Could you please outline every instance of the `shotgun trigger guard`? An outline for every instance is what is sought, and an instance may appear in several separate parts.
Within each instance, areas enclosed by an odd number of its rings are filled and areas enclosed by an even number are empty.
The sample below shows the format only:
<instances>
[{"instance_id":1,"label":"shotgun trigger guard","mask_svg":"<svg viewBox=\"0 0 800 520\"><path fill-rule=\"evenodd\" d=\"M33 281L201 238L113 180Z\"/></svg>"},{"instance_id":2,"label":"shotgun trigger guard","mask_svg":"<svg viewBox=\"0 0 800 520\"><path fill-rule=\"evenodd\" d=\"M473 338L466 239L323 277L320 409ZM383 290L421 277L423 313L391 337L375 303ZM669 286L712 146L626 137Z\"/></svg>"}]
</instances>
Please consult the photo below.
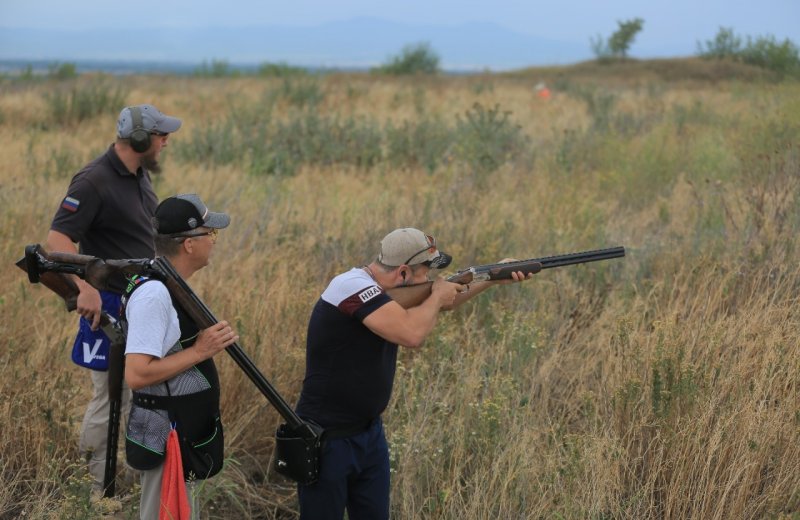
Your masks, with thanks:
<instances>
[{"instance_id":1,"label":"shotgun trigger guard","mask_svg":"<svg viewBox=\"0 0 800 520\"><path fill-rule=\"evenodd\" d=\"M104 312L104 315L109 322L102 326L102 329L111 341L112 343L119 342L124 343L126 335L122 325L123 321L115 319L112 315Z\"/></svg>"}]
</instances>

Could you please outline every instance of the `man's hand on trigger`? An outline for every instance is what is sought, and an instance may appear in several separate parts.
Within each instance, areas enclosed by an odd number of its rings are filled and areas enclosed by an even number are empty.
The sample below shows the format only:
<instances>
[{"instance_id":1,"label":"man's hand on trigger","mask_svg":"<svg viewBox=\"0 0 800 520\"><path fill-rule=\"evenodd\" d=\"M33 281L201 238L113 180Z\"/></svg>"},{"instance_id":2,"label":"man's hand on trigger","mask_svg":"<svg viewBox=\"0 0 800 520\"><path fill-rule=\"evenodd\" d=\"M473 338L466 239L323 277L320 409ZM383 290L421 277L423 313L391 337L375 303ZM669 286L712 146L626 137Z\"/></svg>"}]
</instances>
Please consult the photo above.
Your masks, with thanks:
<instances>
[{"instance_id":1,"label":"man's hand on trigger","mask_svg":"<svg viewBox=\"0 0 800 520\"><path fill-rule=\"evenodd\" d=\"M431 290L433 295L438 299L440 308L445 307L452 306L455 301L456 295L463 290L463 286L460 284L449 282L443 279L438 279L434 281Z\"/></svg>"},{"instance_id":2,"label":"man's hand on trigger","mask_svg":"<svg viewBox=\"0 0 800 520\"><path fill-rule=\"evenodd\" d=\"M102 313L102 300L99 291L87 283L81 283L80 290L77 300L76 310L82 317L91 322L91 329L96 331L99 327Z\"/></svg>"}]
</instances>

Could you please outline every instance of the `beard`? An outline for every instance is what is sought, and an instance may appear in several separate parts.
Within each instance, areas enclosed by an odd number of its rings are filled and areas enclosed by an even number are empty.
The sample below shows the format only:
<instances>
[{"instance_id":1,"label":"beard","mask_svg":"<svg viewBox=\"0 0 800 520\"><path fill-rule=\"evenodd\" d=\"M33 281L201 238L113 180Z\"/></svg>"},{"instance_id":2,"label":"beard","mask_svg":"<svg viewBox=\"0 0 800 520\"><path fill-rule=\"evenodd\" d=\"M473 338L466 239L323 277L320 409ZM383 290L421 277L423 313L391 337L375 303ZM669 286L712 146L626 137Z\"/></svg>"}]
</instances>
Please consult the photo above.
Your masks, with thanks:
<instances>
[{"instance_id":1,"label":"beard","mask_svg":"<svg viewBox=\"0 0 800 520\"><path fill-rule=\"evenodd\" d=\"M141 161L141 166L149 172L153 174L159 174L163 171L161 165L155 155L156 154L147 154L142 156Z\"/></svg>"}]
</instances>

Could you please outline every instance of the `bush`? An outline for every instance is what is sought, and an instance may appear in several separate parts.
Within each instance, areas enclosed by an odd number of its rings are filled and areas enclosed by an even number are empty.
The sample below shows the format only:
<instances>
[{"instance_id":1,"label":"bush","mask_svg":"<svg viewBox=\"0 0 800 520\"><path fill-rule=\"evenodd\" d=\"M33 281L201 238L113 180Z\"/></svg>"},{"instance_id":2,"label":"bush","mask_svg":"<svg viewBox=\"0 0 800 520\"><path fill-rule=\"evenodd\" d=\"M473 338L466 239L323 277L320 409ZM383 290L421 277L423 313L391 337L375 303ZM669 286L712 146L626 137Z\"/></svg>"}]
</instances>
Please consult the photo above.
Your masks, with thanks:
<instances>
[{"instance_id":1,"label":"bush","mask_svg":"<svg viewBox=\"0 0 800 520\"><path fill-rule=\"evenodd\" d=\"M56 63L58 62L48 65L48 77L52 79L61 80L73 79L73 78L77 77L77 69L75 63Z\"/></svg>"},{"instance_id":2,"label":"bush","mask_svg":"<svg viewBox=\"0 0 800 520\"><path fill-rule=\"evenodd\" d=\"M599 132L604 132L609 131L612 127L615 105L618 97L613 93L600 88L584 86L576 86L564 91L569 95L586 103L588 113L591 119L591 130Z\"/></svg>"},{"instance_id":3,"label":"bush","mask_svg":"<svg viewBox=\"0 0 800 520\"><path fill-rule=\"evenodd\" d=\"M343 165L369 170L382 163L401 168L423 168L433 174L443 163L456 162L466 165L479 182L502 165L519 157L527 151L527 138L520 127L511 120L511 113L496 106L488 109L477 103L451 126L439 117L425 117L417 121L405 121L398 125L389 120L383 125L373 117L326 115L305 108L292 110L285 119L272 118L272 106L268 103L242 113L235 111L224 121L195 130L190 137L175 142L173 152L182 161L219 165L229 164L244 168L255 174L292 175L300 167L309 165L318 166Z\"/></svg>"},{"instance_id":4,"label":"bush","mask_svg":"<svg viewBox=\"0 0 800 520\"><path fill-rule=\"evenodd\" d=\"M436 74L439 70L439 66L440 58L427 43L419 43L404 47L400 55L393 58L387 63L376 69L375 72L396 75L429 74Z\"/></svg>"},{"instance_id":5,"label":"bush","mask_svg":"<svg viewBox=\"0 0 800 520\"><path fill-rule=\"evenodd\" d=\"M75 124L101 114L108 113L116 114L125 103L125 95L121 89L111 86L103 78L91 80L87 85L74 85L67 93L58 88L53 92L45 95L45 99L48 105L51 119L58 125L64 125Z\"/></svg>"},{"instance_id":6,"label":"bush","mask_svg":"<svg viewBox=\"0 0 800 520\"><path fill-rule=\"evenodd\" d=\"M258 66L257 75L263 77L276 77L299 76L306 75L307 71L300 67L291 66L284 62L275 63L265 62Z\"/></svg>"},{"instance_id":7,"label":"bush","mask_svg":"<svg viewBox=\"0 0 800 520\"><path fill-rule=\"evenodd\" d=\"M599 62L604 63L611 61L613 57L607 41L600 34L595 38L590 38L590 45L594 54Z\"/></svg>"},{"instance_id":8,"label":"bush","mask_svg":"<svg viewBox=\"0 0 800 520\"><path fill-rule=\"evenodd\" d=\"M225 60L212 60L210 64L205 61L198 67L194 70L193 75L200 77L210 77L217 78L233 76L238 76L239 72L231 68L230 64Z\"/></svg>"},{"instance_id":9,"label":"bush","mask_svg":"<svg viewBox=\"0 0 800 520\"><path fill-rule=\"evenodd\" d=\"M61 181L69 179L83 164L84 160L81 155L73 146L63 145L52 145L44 147L38 147L41 143L39 132L32 132L27 145L27 149L24 155L26 171L40 175L47 180L57 180Z\"/></svg>"},{"instance_id":10,"label":"bush","mask_svg":"<svg viewBox=\"0 0 800 520\"><path fill-rule=\"evenodd\" d=\"M423 167L430 173L434 172L439 166L442 161L448 160L448 152L452 144L452 133L444 121L438 118L425 117L417 123L404 121L402 125L396 126L390 121L385 127L386 155L386 161L394 167L402 167L406 168Z\"/></svg>"},{"instance_id":11,"label":"bush","mask_svg":"<svg viewBox=\"0 0 800 520\"><path fill-rule=\"evenodd\" d=\"M511 111L502 111L498 105L488 109L483 107L480 103L475 103L472 109L465 113L464 118L458 117L456 128L457 149L459 157L470 166L473 173L478 179L482 179L485 175L494 171L520 152L526 143L526 139L520 126L510 120Z\"/></svg>"},{"instance_id":12,"label":"bush","mask_svg":"<svg viewBox=\"0 0 800 520\"><path fill-rule=\"evenodd\" d=\"M721 27L713 40L706 40L704 49L702 44L698 42L698 55L704 58L711 59L716 59L737 58L741 51L741 38L735 35L732 28Z\"/></svg>"},{"instance_id":13,"label":"bush","mask_svg":"<svg viewBox=\"0 0 800 520\"><path fill-rule=\"evenodd\" d=\"M742 46L742 39L734 33L731 28L720 27L719 31L714 39L706 42L704 46L698 43L698 56L708 59L729 59L760 67L775 72L780 76L800 76L800 51L796 45L787 38L782 42L778 42L774 36L762 36L754 39L748 36L746 45Z\"/></svg>"},{"instance_id":14,"label":"bush","mask_svg":"<svg viewBox=\"0 0 800 520\"><path fill-rule=\"evenodd\" d=\"M782 76L789 75L798 75L800 72L800 57L797 46L787 39L780 43L776 41L774 37L771 36L767 37L762 37L752 40L748 37L748 42L745 48L740 53L742 61L749 64L754 65L774 71L778 73Z\"/></svg>"},{"instance_id":15,"label":"bush","mask_svg":"<svg viewBox=\"0 0 800 520\"><path fill-rule=\"evenodd\" d=\"M298 78L296 79L284 78L280 91L280 96L287 100L292 106L316 108L324 98L324 93L318 80L314 78Z\"/></svg>"}]
</instances>

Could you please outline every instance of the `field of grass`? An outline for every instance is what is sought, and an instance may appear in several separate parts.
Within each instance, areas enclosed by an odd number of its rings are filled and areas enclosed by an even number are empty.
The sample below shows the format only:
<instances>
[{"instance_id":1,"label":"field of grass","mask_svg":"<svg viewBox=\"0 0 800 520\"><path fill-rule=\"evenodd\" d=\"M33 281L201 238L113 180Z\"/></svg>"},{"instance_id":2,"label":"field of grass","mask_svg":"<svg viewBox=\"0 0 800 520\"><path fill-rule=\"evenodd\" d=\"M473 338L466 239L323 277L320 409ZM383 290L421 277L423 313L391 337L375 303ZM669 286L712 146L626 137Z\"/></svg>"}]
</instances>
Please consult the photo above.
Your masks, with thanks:
<instances>
[{"instance_id":1,"label":"field of grass","mask_svg":"<svg viewBox=\"0 0 800 520\"><path fill-rule=\"evenodd\" d=\"M503 75L426 78L391 78L356 75L286 78L82 77L64 82L0 81L0 219L2 231L0 275L0 518L100 518L90 505L85 468L77 453L78 428L91 387L86 373L68 360L77 320L50 291L30 284L14 264L27 244L42 242L72 174L112 142L121 105L148 102L185 120L164 153L165 173L155 181L159 197L195 191L211 206L230 212L233 224L220 235L212 265L192 278L192 285L218 316L236 323L242 347L289 402L295 403L303 377L305 332L310 309L332 275L372 260L382 236L396 227L415 226L436 236L443 249L454 255L453 269L510 257L527 258L624 245L625 259L543 271L526 284L494 288L442 319L424 347L401 353L393 398L384 416L391 451L393 519L685 519L800 519L800 308L796 308L800 277L796 236L800 227L800 85L747 74L700 72L700 62L681 64L615 66L614 75L587 67ZM204 518L297 518L294 486L270 471L274 430L281 419L225 355L219 357L228 463L222 473L204 484ZM122 518L136 518L137 486L125 484ZM544 78L552 89L550 99L537 98L534 86Z\"/></svg>"}]
</instances>

